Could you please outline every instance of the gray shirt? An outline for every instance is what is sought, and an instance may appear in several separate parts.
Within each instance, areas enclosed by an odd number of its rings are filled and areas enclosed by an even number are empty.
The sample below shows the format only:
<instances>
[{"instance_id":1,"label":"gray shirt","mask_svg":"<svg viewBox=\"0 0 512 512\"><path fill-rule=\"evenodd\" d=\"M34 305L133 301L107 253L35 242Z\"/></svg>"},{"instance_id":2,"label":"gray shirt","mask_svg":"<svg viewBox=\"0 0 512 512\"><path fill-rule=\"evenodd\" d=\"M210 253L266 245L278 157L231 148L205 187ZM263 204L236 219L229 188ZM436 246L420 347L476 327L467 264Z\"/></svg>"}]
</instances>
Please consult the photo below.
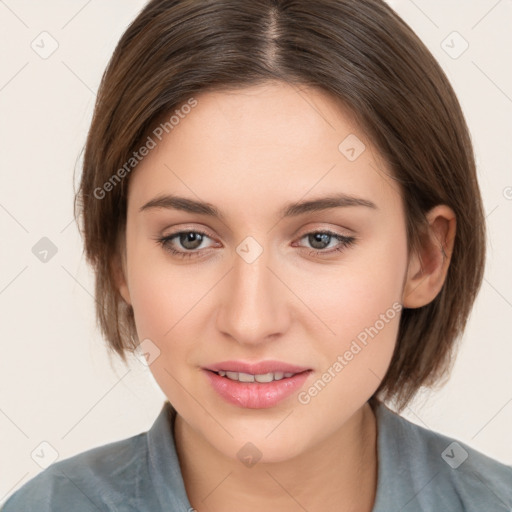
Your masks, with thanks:
<instances>
[{"instance_id":1,"label":"gray shirt","mask_svg":"<svg viewBox=\"0 0 512 512\"><path fill-rule=\"evenodd\" d=\"M26 483L6 501L0 512L95 512L100 511L133 512L193 512L186 493L176 452L173 434L173 425L176 412L167 400L149 431L126 439L94 448L53 464ZM378 480L376 501L372 512L463 512L495 512L512 510L512 466L505 465L455 440L411 423L382 404L378 404L375 409L378 431Z\"/></svg>"}]
</instances>

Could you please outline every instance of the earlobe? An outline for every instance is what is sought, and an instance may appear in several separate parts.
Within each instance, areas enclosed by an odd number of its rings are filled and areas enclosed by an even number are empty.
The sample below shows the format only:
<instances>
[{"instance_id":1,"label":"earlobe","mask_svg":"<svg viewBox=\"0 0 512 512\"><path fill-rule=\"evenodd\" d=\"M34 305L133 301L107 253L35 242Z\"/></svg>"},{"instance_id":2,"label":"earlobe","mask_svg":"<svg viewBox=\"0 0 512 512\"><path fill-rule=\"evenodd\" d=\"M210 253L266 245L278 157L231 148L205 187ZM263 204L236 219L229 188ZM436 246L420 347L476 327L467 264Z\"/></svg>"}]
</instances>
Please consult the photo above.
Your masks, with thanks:
<instances>
[{"instance_id":1,"label":"earlobe","mask_svg":"<svg viewBox=\"0 0 512 512\"><path fill-rule=\"evenodd\" d=\"M418 308L430 303L439 293L445 281L449 266L454 245L456 230L456 218L452 209L446 205L438 205L427 213L428 230L421 238L421 245L410 257L403 293L402 302L405 308Z\"/></svg>"}]
</instances>

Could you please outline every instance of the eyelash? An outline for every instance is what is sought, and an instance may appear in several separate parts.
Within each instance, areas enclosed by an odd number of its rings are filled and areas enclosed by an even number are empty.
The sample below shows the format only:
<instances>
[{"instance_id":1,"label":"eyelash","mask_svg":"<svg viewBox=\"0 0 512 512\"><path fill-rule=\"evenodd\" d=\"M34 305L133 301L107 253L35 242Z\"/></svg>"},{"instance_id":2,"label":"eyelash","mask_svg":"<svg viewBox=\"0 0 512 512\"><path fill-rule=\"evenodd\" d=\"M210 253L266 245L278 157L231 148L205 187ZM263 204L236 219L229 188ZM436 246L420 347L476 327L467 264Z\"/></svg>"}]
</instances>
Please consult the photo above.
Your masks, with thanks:
<instances>
[{"instance_id":1,"label":"eyelash","mask_svg":"<svg viewBox=\"0 0 512 512\"><path fill-rule=\"evenodd\" d=\"M319 256L330 255L339 252L341 252L356 242L356 237L350 236L346 236L327 230L322 230L320 231L314 231L306 233L299 238L299 240L310 235L321 234L329 235L340 242L340 245L334 249L327 251L326 250L310 249L308 255L311 256ZM179 251L172 248L169 243L173 239L182 234L186 234L190 233L199 234L211 238L206 232L199 230L183 230L164 237L160 237L155 240L162 246L164 250L179 258L185 258L196 257L196 256L200 250L197 249L192 251Z\"/></svg>"}]
</instances>

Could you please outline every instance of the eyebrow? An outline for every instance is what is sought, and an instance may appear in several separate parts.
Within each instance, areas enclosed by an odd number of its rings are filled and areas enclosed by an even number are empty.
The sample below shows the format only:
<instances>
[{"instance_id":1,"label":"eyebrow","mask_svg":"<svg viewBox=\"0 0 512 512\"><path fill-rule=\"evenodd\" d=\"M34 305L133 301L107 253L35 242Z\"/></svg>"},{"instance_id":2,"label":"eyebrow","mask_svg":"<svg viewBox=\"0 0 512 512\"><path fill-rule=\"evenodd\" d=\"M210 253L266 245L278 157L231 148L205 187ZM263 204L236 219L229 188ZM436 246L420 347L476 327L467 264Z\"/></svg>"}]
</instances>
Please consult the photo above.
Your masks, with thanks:
<instances>
[{"instance_id":1,"label":"eyebrow","mask_svg":"<svg viewBox=\"0 0 512 512\"><path fill-rule=\"evenodd\" d=\"M341 193L312 200L289 203L282 208L279 213L281 218L292 217L333 208L346 207L361 206L377 210L378 208L376 204L369 200ZM140 212L158 208L179 210L208 216L220 219L225 219L224 214L213 205L206 202L198 201L183 197L168 194L158 196L144 204L139 210Z\"/></svg>"}]
</instances>

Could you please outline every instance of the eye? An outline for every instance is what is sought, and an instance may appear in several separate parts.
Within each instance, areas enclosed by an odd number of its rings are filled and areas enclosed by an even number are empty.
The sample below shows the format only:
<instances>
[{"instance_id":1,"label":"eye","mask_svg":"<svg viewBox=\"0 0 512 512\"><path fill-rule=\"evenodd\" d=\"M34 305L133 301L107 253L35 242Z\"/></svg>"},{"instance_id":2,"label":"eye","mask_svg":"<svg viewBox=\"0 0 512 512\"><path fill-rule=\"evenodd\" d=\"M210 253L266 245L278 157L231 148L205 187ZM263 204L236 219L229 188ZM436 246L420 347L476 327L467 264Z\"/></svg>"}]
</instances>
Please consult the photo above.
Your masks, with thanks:
<instances>
[{"instance_id":1,"label":"eye","mask_svg":"<svg viewBox=\"0 0 512 512\"><path fill-rule=\"evenodd\" d=\"M204 241L211 238L206 232L195 230L189 230L187 231L181 231L162 237L157 238L157 242L168 252L179 258L184 258L197 257L203 248L202 246ZM305 239L313 247L307 252L311 256L324 256L342 251L356 242L356 238L352 236L347 236L327 230L328 231L313 231L302 236L299 240ZM307 250L309 248L299 245L299 247ZM325 250L330 246L331 250Z\"/></svg>"},{"instance_id":2,"label":"eye","mask_svg":"<svg viewBox=\"0 0 512 512\"><path fill-rule=\"evenodd\" d=\"M190 230L188 231L182 231L163 237L157 239L157 241L165 250L178 257L183 258L193 257L197 255L198 249L202 249L201 244L202 245L206 238L210 238L208 234L204 232L195 230ZM176 243L185 250L178 250L173 247L173 243Z\"/></svg>"},{"instance_id":3,"label":"eye","mask_svg":"<svg viewBox=\"0 0 512 512\"><path fill-rule=\"evenodd\" d=\"M355 243L356 239L355 237L342 235L331 231L316 231L305 234L299 240L307 239L307 242L313 247L307 253L312 256L325 255L329 255L333 253L340 252L344 250ZM331 245L331 250L324 250L330 246ZM330 244L334 241L334 245Z\"/></svg>"}]
</instances>

